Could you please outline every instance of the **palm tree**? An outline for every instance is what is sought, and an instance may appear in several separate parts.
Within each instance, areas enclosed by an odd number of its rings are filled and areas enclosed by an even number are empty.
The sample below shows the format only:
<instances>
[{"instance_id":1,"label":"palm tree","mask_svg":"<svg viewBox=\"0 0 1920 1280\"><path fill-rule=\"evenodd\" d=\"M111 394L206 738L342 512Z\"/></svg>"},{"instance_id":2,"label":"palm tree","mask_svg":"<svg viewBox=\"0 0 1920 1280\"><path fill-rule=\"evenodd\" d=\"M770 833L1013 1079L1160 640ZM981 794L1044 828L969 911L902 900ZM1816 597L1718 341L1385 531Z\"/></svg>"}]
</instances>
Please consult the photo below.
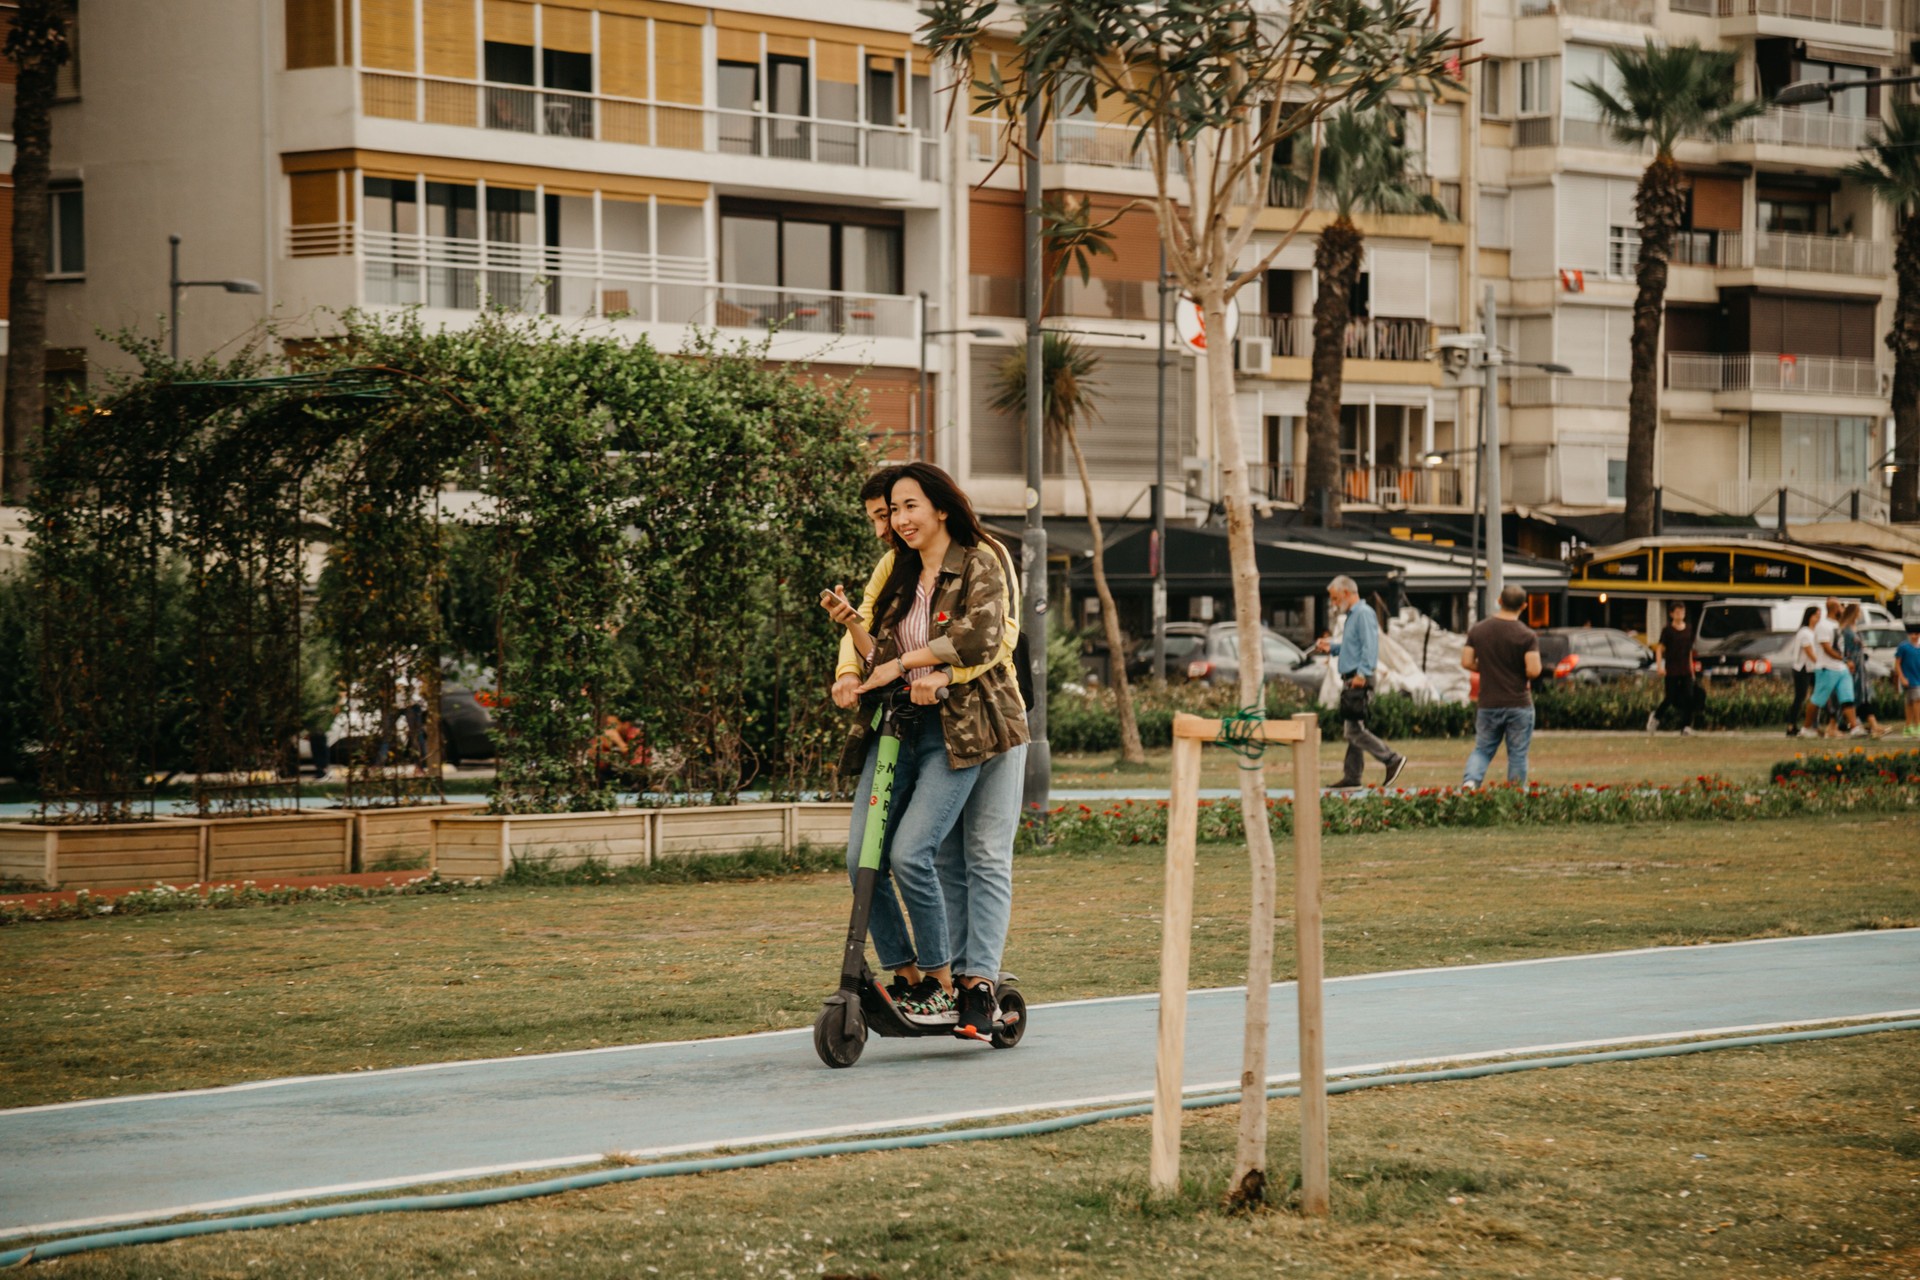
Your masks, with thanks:
<instances>
[{"instance_id":1,"label":"palm tree","mask_svg":"<svg viewBox=\"0 0 1920 1280\"><path fill-rule=\"evenodd\" d=\"M1608 51L1618 90L1588 80L1575 85L1597 103L1603 123L1617 143L1638 150L1651 145L1654 155L1637 185L1635 207L1640 239L1630 351L1631 377L1625 495L1625 537L1647 537L1654 532L1653 493L1658 420L1658 355L1671 248L1686 210L1686 194L1672 150L1681 138L1725 139L1739 121L1763 113L1763 103L1737 98L1734 52L1701 49L1697 42L1661 47L1648 38L1643 49L1615 48Z\"/></svg>"},{"instance_id":2,"label":"palm tree","mask_svg":"<svg viewBox=\"0 0 1920 1280\"><path fill-rule=\"evenodd\" d=\"M1341 525L1339 476L1340 420L1343 369L1352 304L1363 261L1364 235L1352 218L1357 213L1446 215L1413 171L1397 118L1390 107L1360 111L1345 107L1325 122L1319 164L1319 185L1336 216L1320 234L1315 253L1317 293L1314 303L1311 380L1306 410L1307 438L1305 497L1310 520L1323 518L1331 528Z\"/></svg>"},{"instance_id":3,"label":"palm tree","mask_svg":"<svg viewBox=\"0 0 1920 1280\"><path fill-rule=\"evenodd\" d=\"M1078 425L1094 417L1099 357L1067 334L1048 332L1043 335L1043 423L1048 434L1065 442L1072 453L1082 484L1092 546L1092 568L1109 654L1109 671L1120 727L1123 758L1130 763L1145 764L1144 750L1133 711L1127 674L1125 641L1105 573L1103 536L1087 464L1077 436ZM1006 359L999 370L993 408L1025 421L1028 390L1027 350L1022 346Z\"/></svg>"},{"instance_id":4,"label":"palm tree","mask_svg":"<svg viewBox=\"0 0 1920 1280\"><path fill-rule=\"evenodd\" d=\"M1893 323L1885 341L1894 355L1892 403L1895 425L1893 460L1895 464L1890 518L1895 522L1920 521L1920 105L1897 101L1882 136L1867 148L1867 155L1841 171L1846 176L1873 190L1893 211L1900 225L1894 265L1898 288Z\"/></svg>"},{"instance_id":5,"label":"palm tree","mask_svg":"<svg viewBox=\"0 0 1920 1280\"><path fill-rule=\"evenodd\" d=\"M11 333L4 402L4 438L0 445L0 487L9 501L21 501L26 483L26 444L39 436L45 402L46 281L49 239L50 109L55 99L58 68L68 60L67 5L63 0L21 0L5 40L4 53L16 66L11 251L12 270L8 301Z\"/></svg>"}]
</instances>

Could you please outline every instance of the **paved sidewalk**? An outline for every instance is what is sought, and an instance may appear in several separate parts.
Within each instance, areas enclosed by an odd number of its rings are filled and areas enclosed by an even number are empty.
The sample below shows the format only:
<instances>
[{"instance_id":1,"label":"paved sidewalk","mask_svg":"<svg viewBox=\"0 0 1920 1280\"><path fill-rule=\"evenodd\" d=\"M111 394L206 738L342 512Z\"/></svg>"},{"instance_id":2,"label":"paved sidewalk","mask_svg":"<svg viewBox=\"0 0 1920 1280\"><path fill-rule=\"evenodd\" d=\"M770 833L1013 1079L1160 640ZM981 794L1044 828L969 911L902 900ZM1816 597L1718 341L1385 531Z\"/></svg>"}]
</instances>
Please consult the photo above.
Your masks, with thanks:
<instances>
[{"instance_id":1,"label":"paved sidewalk","mask_svg":"<svg viewBox=\"0 0 1920 1280\"><path fill-rule=\"evenodd\" d=\"M0 1111L0 1236L135 1222L320 1196L594 1162L611 1152L645 1156L936 1124L954 1118L1085 1107L1151 1097L1157 998L1145 995L1035 1007L1027 1040L1012 1052L951 1040L871 1041L856 1068L833 1072L817 1062L807 1030L262 1082L230 1087ZM1766 1030L1819 1022L1920 1016L1920 928L1594 955L1346 977L1327 984L1328 1064L1333 1072ZM1188 1091L1229 1089L1237 1082L1243 992L1229 989L1195 993L1189 1005ZM1275 985L1271 1071L1281 1081L1295 1071L1294 987ZM1028 974L1030 992L1044 995L1043 975Z\"/></svg>"}]
</instances>

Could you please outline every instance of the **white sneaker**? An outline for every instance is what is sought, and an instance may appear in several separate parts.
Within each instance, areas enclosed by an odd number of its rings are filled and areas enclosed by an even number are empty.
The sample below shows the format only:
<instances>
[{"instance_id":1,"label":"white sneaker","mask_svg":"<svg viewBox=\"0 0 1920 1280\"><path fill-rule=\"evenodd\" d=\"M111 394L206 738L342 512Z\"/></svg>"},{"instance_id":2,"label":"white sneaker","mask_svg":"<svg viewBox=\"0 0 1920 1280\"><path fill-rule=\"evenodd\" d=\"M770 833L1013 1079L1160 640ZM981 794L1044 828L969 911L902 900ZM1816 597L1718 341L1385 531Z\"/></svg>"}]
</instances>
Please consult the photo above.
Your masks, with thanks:
<instances>
[{"instance_id":1,"label":"white sneaker","mask_svg":"<svg viewBox=\"0 0 1920 1280\"><path fill-rule=\"evenodd\" d=\"M1851 738L1871 737L1870 731L1863 726L1857 725L1847 731L1846 737Z\"/></svg>"},{"instance_id":2,"label":"white sneaker","mask_svg":"<svg viewBox=\"0 0 1920 1280\"><path fill-rule=\"evenodd\" d=\"M1645 732L1649 734L1653 734L1657 733L1659 724L1657 711L1649 714L1645 727Z\"/></svg>"}]
</instances>

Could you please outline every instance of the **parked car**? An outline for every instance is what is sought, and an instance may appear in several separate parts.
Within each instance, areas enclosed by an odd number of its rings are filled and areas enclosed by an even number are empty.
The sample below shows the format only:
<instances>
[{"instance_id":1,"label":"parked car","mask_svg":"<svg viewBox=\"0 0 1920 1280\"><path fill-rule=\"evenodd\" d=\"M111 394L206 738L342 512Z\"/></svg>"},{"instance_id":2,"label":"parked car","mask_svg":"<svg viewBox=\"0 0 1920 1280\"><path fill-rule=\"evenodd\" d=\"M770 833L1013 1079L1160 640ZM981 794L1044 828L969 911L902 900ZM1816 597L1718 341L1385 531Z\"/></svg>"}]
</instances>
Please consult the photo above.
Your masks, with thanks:
<instances>
[{"instance_id":1,"label":"parked car","mask_svg":"<svg viewBox=\"0 0 1920 1280\"><path fill-rule=\"evenodd\" d=\"M1168 622L1165 627L1166 662L1169 680L1177 681L1184 678L1189 663L1204 647L1207 632L1212 624L1201 622ZM1152 678L1153 644L1150 638L1135 649L1127 664L1128 679L1137 681Z\"/></svg>"},{"instance_id":2,"label":"parked car","mask_svg":"<svg viewBox=\"0 0 1920 1280\"><path fill-rule=\"evenodd\" d=\"M1868 673L1875 681L1891 680L1894 661L1894 650L1907 639L1904 628L1894 625L1868 625L1858 627L1858 635L1865 650Z\"/></svg>"},{"instance_id":3,"label":"parked car","mask_svg":"<svg viewBox=\"0 0 1920 1280\"><path fill-rule=\"evenodd\" d=\"M1543 672L1537 684L1544 685L1554 681L1588 683L1618 680L1651 671L1656 661L1654 653L1630 634L1615 629L1562 627L1544 629L1537 633Z\"/></svg>"},{"instance_id":4,"label":"parked car","mask_svg":"<svg viewBox=\"0 0 1920 1280\"><path fill-rule=\"evenodd\" d=\"M443 755L447 764L456 765L469 760L493 759L497 753L492 731L493 721L488 706L480 701L473 690L459 684L443 684L440 701L440 720Z\"/></svg>"},{"instance_id":5,"label":"parked car","mask_svg":"<svg viewBox=\"0 0 1920 1280\"><path fill-rule=\"evenodd\" d=\"M1794 631L1755 630L1736 633L1697 653L1701 679L1724 679L1787 674L1792 670Z\"/></svg>"},{"instance_id":6,"label":"parked car","mask_svg":"<svg viewBox=\"0 0 1920 1280\"><path fill-rule=\"evenodd\" d=\"M1739 599L1709 600L1701 606L1696 624L1699 648L1709 651L1736 634L1752 632L1792 632L1798 628L1808 606L1824 606L1824 597L1805 596L1774 600L1766 599L1751 600ZM1862 601L1863 621L1866 626L1897 626L1897 621L1883 605Z\"/></svg>"},{"instance_id":7,"label":"parked car","mask_svg":"<svg viewBox=\"0 0 1920 1280\"><path fill-rule=\"evenodd\" d=\"M1264 678L1269 683L1283 680L1295 685L1310 698L1317 696L1324 679L1325 656L1305 652L1284 637L1262 625L1263 660ZM1187 679L1215 686L1237 683L1239 671L1239 641L1236 623L1217 622L1206 627L1203 646L1193 651L1185 668Z\"/></svg>"}]
</instances>

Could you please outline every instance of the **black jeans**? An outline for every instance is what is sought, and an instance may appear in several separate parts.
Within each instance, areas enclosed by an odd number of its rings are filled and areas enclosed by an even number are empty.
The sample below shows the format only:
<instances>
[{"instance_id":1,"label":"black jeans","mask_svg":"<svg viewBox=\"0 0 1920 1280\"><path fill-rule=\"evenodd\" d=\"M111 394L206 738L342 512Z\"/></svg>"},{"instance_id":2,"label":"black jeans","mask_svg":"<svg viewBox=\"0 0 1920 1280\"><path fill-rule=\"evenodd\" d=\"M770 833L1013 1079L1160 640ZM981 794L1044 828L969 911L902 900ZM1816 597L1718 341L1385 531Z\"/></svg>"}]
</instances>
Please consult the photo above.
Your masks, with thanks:
<instances>
[{"instance_id":1,"label":"black jeans","mask_svg":"<svg viewBox=\"0 0 1920 1280\"><path fill-rule=\"evenodd\" d=\"M1680 716L1680 724L1683 729L1691 727L1696 705L1695 683L1690 674L1668 674L1665 679L1665 698L1653 714L1657 719L1669 706L1678 709Z\"/></svg>"},{"instance_id":2,"label":"black jeans","mask_svg":"<svg viewBox=\"0 0 1920 1280\"><path fill-rule=\"evenodd\" d=\"M1355 718L1348 715L1348 707L1343 697L1343 735L1348 744L1340 787L1352 787L1361 785L1367 755L1371 756L1390 768L1398 755L1368 728L1364 716ZM1351 692L1343 682L1343 694ZM1366 692L1371 693L1372 687L1370 682Z\"/></svg>"},{"instance_id":3,"label":"black jeans","mask_svg":"<svg viewBox=\"0 0 1920 1280\"><path fill-rule=\"evenodd\" d=\"M1814 674L1810 671L1793 670L1792 674L1793 684L1793 698L1789 713L1787 727L1792 730L1802 727L1806 704L1814 682Z\"/></svg>"}]
</instances>

